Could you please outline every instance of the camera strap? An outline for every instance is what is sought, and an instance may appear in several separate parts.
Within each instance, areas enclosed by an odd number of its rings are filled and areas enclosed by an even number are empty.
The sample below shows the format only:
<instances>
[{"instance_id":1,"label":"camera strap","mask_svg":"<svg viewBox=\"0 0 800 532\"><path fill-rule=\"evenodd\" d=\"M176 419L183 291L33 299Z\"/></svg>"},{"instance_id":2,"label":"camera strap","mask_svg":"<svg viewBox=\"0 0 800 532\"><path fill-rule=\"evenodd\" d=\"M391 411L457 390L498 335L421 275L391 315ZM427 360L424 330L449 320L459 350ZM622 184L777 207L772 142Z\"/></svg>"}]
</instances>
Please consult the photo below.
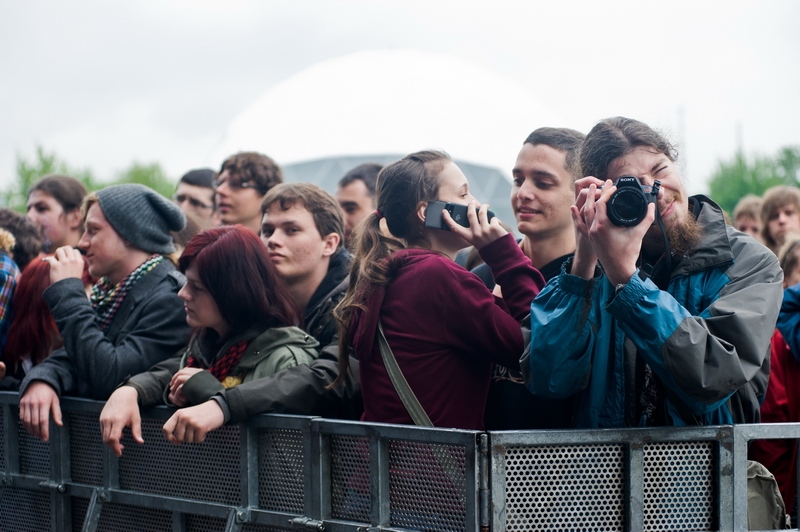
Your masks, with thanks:
<instances>
[{"instance_id":1,"label":"camera strap","mask_svg":"<svg viewBox=\"0 0 800 532\"><path fill-rule=\"evenodd\" d=\"M665 261L665 271L670 272L672 271L672 266L671 253L668 236L664 224L657 206L656 207L655 214L656 222L661 230L665 251L662 257ZM642 280L645 280L649 278L653 275L655 268L661 261L660 258L655 264L651 264L643 260L640 266L639 275Z\"/></svg>"}]
</instances>

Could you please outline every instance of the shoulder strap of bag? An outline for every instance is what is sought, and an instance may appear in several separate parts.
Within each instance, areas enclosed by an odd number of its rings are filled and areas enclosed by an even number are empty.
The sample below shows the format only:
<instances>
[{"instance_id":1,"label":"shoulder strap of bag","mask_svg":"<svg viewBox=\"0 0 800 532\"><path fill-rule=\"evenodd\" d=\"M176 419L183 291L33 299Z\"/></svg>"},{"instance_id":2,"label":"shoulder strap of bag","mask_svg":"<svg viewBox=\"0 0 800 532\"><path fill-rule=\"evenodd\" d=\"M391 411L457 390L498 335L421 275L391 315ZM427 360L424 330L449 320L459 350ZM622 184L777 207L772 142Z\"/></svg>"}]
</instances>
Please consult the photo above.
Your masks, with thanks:
<instances>
[{"instance_id":1,"label":"shoulder strap of bag","mask_svg":"<svg viewBox=\"0 0 800 532\"><path fill-rule=\"evenodd\" d=\"M416 426L435 427L413 392L399 367L383 331L382 323L379 318L378 324L379 340L379 348L386 368L395 389ZM430 448L436 460L454 487L463 486L465 480L448 465L454 459L448 456L448 451L439 444L432 444Z\"/></svg>"},{"instance_id":2,"label":"shoulder strap of bag","mask_svg":"<svg viewBox=\"0 0 800 532\"><path fill-rule=\"evenodd\" d=\"M380 318L378 321L379 343L379 347L383 361L396 392L397 392L404 406L417 426L422 426L433 427L433 424L408 383L400 368L386 339Z\"/></svg>"}]
</instances>

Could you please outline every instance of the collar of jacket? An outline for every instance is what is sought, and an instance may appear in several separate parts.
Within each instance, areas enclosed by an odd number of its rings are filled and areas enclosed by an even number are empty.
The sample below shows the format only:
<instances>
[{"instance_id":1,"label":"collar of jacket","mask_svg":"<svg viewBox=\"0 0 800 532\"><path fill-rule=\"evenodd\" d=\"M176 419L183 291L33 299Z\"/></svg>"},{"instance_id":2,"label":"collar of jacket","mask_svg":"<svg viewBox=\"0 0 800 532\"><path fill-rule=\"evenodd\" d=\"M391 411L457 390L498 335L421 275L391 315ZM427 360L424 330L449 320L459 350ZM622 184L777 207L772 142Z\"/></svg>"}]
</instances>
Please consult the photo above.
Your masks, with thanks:
<instances>
[{"instance_id":1,"label":"collar of jacket","mask_svg":"<svg viewBox=\"0 0 800 532\"><path fill-rule=\"evenodd\" d=\"M691 196L700 203L701 207L697 220L703 231L701 239L697 247L680 260L673 270L672 276L683 275L693 272L722 266L733 263L734 256L723 213L720 207L705 195Z\"/></svg>"}]
</instances>

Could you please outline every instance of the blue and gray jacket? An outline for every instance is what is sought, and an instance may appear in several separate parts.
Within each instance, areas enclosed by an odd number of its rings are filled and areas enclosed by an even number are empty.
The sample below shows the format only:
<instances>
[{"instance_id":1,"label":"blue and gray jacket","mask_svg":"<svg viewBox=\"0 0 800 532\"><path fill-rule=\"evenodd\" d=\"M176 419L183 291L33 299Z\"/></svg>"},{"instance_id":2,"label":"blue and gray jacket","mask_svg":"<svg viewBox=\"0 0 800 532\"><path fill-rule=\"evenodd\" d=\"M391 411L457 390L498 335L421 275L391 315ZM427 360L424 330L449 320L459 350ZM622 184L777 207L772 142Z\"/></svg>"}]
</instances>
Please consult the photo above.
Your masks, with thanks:
<instances>
[{"instance_id":1,"label":"blue and gray jacket","mask_svg":"<svg viewBox=\"0 0 800 532\"><path fill-rule=\"evenodd\" d=\"M572 426L589 428L635 426L645 424L633 414L639 395L635 377L637 364L647 363L664 388L667 425L749 423L760 421L759 408L768 382L770 344L782 298L782 272L774 254L752 238L726 225L720 208L705 196L695 196L701 208L697 219L704 233L697 247L675 265L666 290L660 290L651 280L635 275L618 294L603 274L587 281L565 270L548 284L531 305L531 344L521 361L528 387L535 394L552 397L578 396Z\"/></svg>"}]
</instances>

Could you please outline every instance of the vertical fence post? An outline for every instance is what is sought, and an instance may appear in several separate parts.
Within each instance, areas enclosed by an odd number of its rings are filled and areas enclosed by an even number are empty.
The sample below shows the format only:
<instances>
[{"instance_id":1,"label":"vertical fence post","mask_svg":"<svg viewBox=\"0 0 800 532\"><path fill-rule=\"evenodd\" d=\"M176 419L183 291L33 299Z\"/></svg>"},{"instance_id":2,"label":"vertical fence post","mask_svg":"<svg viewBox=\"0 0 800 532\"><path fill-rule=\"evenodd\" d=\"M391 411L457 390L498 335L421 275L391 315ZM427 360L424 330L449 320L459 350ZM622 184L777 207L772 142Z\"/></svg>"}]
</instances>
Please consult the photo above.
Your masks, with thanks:
<instances>
[{"instance_id":1,"label":"vertical fence post","mask_svg":"<svg viewBox=\"0 0 800 532\"><path fill-rule=\"evenodd\" d=\"M310 424L310 439L309 454L307 454L306 466L308 469L306 473L307 485L304 511L306 516L316 520L323 521L330 518L331 510L331 460L330 437L322 434L320 428L319 418L314 418Z\"/></svg>"},{"instance_id":2,"label":"vertical fence post","mask_svg":"<svg viewBox=\"0 0 800 532\"><path fill-rule=\"evenodd\" d=\"M380 436L376 431L369 435L370 459L370 491L375 495L372 501L373 505L371 514L372 526L387 526L390 522L390 494L388 441Z\"/></svg>"},{"instance_id":3,"label":"vertical fence post","mask_svg":"<svg viewBox=\"0 0 800 532\"><path fill-rule=\"evenodd\" d=\"M717 521L719 530L734 530L734 502L735 500L734 485L738 478L734 474L734 455L735 449L731 432L727 431L720 431L720 438L718 442L718 452L717 483L717 510L718 508Z\"/></svg>"},{"instance_id":4,"label":"vertical fence post","mask_svg":"<svg viewBox=\"0 0 800 532\"><path fill-rule=\"evenodd\" d=\"M632 442L627 446L626 475L626 480L624 490L627 496L625 505L627 529L632 532L640 532L643 530L644 504L644 445L640 442Z\"/></svg>"},{"instance_id":5,"label":"vertical fence post","mask_svg":"<svg viewBox=\"0 0 800 532\"><path fill-rule=\"evenodd\" d=\"M58 489L53 489L50 494L51 504L51 521L54 531L68 530L72 527L70 498L64 492L63 486L70 480L71 471L70 448L69 438L70 434L70 418L68 412L63 412L63 427L58 427L50 416L49 456L50 460L50 482L52 486L58 486Z\"/></svg>"}]
</instances>

